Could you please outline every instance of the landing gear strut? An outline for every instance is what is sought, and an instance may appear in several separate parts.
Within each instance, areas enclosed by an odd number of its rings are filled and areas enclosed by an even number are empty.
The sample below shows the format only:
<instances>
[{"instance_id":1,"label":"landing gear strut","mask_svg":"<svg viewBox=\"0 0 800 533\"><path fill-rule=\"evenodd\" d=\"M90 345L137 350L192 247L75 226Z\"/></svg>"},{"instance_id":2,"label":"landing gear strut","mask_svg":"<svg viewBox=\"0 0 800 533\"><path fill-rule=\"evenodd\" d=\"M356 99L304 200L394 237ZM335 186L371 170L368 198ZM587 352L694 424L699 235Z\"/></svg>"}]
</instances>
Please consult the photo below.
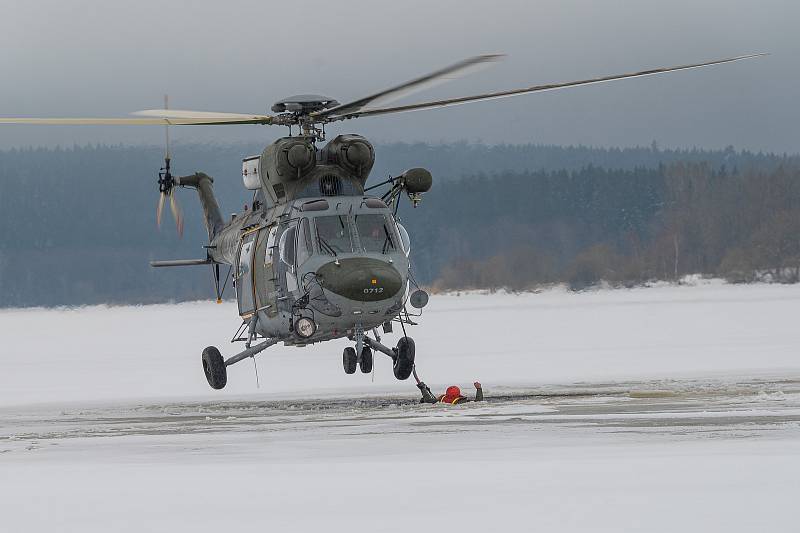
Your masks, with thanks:
<instances>
[{"instance_id":1,"label":"landing gear strut","mask_svg":"<svg viewBox=\"0 0 800 533\"><path fill-rule=\"evenodd\" d=\"M409 337L402 337L399 341L397 347L393 348L386 347L378 341L366 336L364 338L365 350L369 349L371 354L372 350L386 354L393 359L393 372L396 378L400 380L408 379L414 369L415 353L415 345L413 339ZM362 371L366 371L362 366ZM364 359L362 356L362 364Z\"/></svg>"},{"instance_id":2,"label":"landing gear strut","mask_svg":"<svg viewBox=\"0 0 800 533\"><path fill-rule=\"evenodd\" d=\"M243 351L224 360L219 350L215 346L210 346L204 349L202 353L202 361L204 373L210 386L214 389L218 390L224 388L227 382L227 367L245 359L253 357L262 351L278 342L278 339L267 339L262 342L254 346L249 346Z\"/></svg>"}]
</instances>

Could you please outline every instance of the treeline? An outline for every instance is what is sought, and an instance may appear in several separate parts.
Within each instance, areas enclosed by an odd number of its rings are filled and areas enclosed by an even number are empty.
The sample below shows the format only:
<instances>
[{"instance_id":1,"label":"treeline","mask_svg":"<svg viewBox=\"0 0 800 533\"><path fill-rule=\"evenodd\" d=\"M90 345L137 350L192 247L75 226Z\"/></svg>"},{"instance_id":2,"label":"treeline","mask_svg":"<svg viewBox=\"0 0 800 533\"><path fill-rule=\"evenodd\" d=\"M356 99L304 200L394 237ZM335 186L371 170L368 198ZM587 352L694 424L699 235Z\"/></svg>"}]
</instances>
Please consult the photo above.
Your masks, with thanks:
<instances>
[{"instance_id":1,"label":"treeline","mask_svg":"<svg viewBox=\"0 0 800 533\"><path fill-rule=\"evenodd\" d=\"M542 171L577 171L589 166L613 169L631 170L642 168L652 169L675 163L705 163L716 170L724 167L734 170L773 170L781 165L800 164L800 158L796 155L786 155L736 150L730 146L722 150L680 149L662 149L654 142L647 146L623 148L598 148L583 146L526 145L493 145L471 144L463 142L443 145L395 143L376 147L377 161L372 177L382 177L389 173L396 175L399 169L420 166L430 169L437 181L481 174L491 175L509 172Z\"/></svg>"},{"instance_id":2,"label":"treeline","mask_svg":"<svg viewBox=\"0 0 800 533\"><path fill-rule=\"evenodd\" d=\"M724 277L733 282L770 281L796 283L800 278L800 167L792 165L766 170L732 171L700 163L677 163L655 169L612 171L590 167L577 172L507 174L491 178L471 178L441 186L439 198L470 192L472 215L451 207L439 207L450 212L450 224L462 231L439 232L425 248L443 250L442 256L453 258L440 265L434 286L444 290L475 288L525 290L553 283L566 283L575 290L601 283L630 286L654 280L677 280L690 273Z\"/></svg>"},{"instance_id":3,"label":"treeline","mask_svg":"<svg viewBox=\"0 0 800 533\"><path fill-rule=\"evenodd\" d=\"M519 289L566 279L578 287L601 278L617 283L634 283L648 279L667 279L690 272L724 274L745 281L766 276L791 280L790 246L779 238L796 223L794 175L790 169L800 167L798 156L722 151L669 151L654 146L626 149L538 146L485 146L459 143L447 145L397 144L378 146L372 183L415 165L432 169L435 184L417 210L404 206L400 212L412 236L415 270L419 282L448 288L508 286ZM207 267L151 270L148 260L203 257L206 238L198 203L193 191L177 191L186 216L186 234L179 240L168 217L160 232L155 230L156 174L164 156L160 147L93 146L64 149L0 150L0 306L73 305L92 303L135 303L208 298L212 290ZM241 186L240 159L261 151L261 145L176 145L172 153L175 174L201 170L215 177L215 188L224 211L238 211L251 197Z\"/></svg>"}]
</instances>

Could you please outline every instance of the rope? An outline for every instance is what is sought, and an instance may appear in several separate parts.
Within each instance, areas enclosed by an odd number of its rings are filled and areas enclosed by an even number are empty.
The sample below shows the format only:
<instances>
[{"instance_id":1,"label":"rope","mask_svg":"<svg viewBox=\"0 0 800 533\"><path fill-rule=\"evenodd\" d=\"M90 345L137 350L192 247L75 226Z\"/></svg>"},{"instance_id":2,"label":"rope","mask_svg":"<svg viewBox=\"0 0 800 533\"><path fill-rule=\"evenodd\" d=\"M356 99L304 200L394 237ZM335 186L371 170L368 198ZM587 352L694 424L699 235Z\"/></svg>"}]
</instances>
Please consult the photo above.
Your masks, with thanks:
<instances>
[{"instance_id":1,"label":"rope","mask_svg":"<svg viewBox=\"0 0 800 533\"><path fill-rule=\"evenodd\" d=\"M256 361L255 356L251 356L252 359L254 364L255 375L257 384L257 388L260 389L260 383L259 378L257 365Z\"/></svg>"}]
</instances>

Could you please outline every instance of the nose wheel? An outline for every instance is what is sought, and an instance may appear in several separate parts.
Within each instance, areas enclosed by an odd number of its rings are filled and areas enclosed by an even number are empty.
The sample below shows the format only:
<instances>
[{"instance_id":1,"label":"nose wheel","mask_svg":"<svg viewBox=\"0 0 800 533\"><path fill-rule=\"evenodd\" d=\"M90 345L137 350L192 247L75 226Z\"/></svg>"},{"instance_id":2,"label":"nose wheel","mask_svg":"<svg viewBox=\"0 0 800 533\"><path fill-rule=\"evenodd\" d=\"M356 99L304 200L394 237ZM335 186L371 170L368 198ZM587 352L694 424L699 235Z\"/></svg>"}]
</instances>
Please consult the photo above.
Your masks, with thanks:
<instances>
[{"instance_id":1,"label":"nose wheel","mask_svg":"<svg viewBox=\"0 0 800 533\"><path fill-rule=\"evenodd\" d=\"M361 353L361 356L359 360L359 366L362 373L367 374L372 372L373 366L373 355L372 351L368 346L364 346Z\"/></svg>"},{"instance_id":2,"label":"nose wheel","mask_svg":"<svg viewBox=\"0 0 800 533\"><path fill-rule=\"evenodd\" d=\"M364 346L360 357L358 357L355 349L351 347L345 348L343 352L343 367L346 374L354 374L358 368L365 374L372 372L374 359L372 350L368 346Z\"/></svg>"},{"instance_id":3,"label":"nose wheel","mask_svg":"<svg viewBox=\"0 0 800 533\"><path fill-rule=\"evenodd\" d=\"M357 355L355 349L351 347L346 347L343 352L343 367L346 374L354 374L356 370L358 362L357 359Z\"/></svg>"}]
</instances>

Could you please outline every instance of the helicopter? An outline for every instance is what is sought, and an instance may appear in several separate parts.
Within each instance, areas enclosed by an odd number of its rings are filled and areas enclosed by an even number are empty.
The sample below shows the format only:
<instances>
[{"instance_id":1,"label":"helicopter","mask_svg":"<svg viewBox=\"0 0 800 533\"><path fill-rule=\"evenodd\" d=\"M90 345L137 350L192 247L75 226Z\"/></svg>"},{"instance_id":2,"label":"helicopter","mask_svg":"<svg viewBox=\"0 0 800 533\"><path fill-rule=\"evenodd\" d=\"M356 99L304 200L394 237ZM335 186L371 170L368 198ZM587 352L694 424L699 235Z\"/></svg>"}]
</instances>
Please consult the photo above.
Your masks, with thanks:
<instances>
[{"instance_id":1,"label":"helicopter","mask_svg":"<svg viewBox=\"0 0 800 533\"><path fill-rule=\"evenodd\" d=\"M197 190L208 238L205 258L150 262L154 268L210 265L217 303L221 302L228 283L232 279L241 323L231 341L244 343L244 350L225 358L216 346L206 347L200 354L204 373L213 390L227 386L227 367L252 357L279 343L301 347L343 337L354 343L342 351L344 373L372 372L374 351L391 357L394 377L404 381L415 372L416 346L406 330L422 312L430 297L414 280L410 253L411 239L397 216L401 200L406 197L415 208L432 186L433 176L425 168L411 168L367 188L367 181L375 161L375 147L364 137L355 133L341 134L326 142L326 124L353 119L437 108L725 64L766 55L756 54L608 76L401 105L387 105L396 100L445 81L452 80L504 58L499 53L472 57L418 78L343 104L324 95L304 94L284 98L273 105L271 115L171 110L165 98L165 108L140 111L126 118L0 118L0 124L131 125L167 125L167 147L164 164L158 174L159 199L156 218L160 225L163 209L168 203L181 233L184 221L174 193L178 187ZM169 125L239 125L245 124L289 127L289 134L270 143L260 154L242 159L243 188L253 193L251 206L224 221L213 190L213 178L201 172L183 176L172 175L169 147ZM390 334L397 323L404 333L393 348L382 344L379 329ZM222 266L228 267L226 276L221 275Z\"/></svg>"}]
</instances>

